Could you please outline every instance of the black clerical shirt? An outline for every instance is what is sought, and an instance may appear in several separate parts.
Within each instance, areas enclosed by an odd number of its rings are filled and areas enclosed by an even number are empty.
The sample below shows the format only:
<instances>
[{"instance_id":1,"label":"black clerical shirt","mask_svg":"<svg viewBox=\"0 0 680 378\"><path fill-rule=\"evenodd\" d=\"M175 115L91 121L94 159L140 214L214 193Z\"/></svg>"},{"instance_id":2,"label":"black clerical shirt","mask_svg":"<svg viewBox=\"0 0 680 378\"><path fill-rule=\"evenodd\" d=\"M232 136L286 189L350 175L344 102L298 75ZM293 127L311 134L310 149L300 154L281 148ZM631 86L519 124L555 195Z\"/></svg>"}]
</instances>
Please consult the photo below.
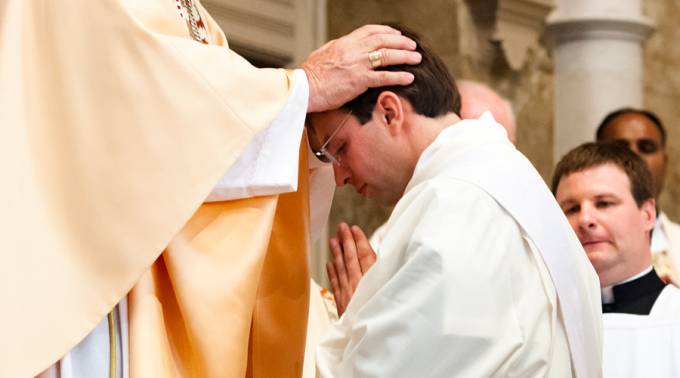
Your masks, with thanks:
<instances>
[{"instance_id":1,"label":"black clerical shirt","mask_svg":"<svg viewBox=\"0 0 680 378\"><path fill-rule=\"evenodd\" d=\"M614 302L601 305L603 313L624 313L642 315L649 315L650 312L658 296L666 285L659 277L656 273L653 268L650 272L636 279L613 287L613 292Z\"/></svg>"}]
</instances>

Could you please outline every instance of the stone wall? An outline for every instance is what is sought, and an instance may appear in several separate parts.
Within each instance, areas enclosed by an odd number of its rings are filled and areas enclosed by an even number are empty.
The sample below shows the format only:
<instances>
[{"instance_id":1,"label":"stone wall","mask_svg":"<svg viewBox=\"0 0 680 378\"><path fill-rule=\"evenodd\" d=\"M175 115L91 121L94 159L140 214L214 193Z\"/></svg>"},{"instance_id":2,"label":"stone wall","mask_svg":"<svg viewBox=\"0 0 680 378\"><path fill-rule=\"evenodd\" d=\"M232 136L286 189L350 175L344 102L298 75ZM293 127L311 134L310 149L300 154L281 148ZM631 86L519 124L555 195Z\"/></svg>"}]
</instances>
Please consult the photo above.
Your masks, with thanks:
<instances>
[{"instance_id":1,"label":"stone wall","mask_svg":"<svg viewBox=\"0 0 680 378\"><path fill-rule=\"evenodd\" d=\"M669 161L665 189L661 197L661 206L672 219L680 222L680 50L680 29L677 21L680 17L680 2L668 0L645 0L643 13L655 23L656 31L646 43L644 51L645 74L644 93L645 106L657 114L665 125L668 132L668 142Z\"/></svg>"}]
</instances>

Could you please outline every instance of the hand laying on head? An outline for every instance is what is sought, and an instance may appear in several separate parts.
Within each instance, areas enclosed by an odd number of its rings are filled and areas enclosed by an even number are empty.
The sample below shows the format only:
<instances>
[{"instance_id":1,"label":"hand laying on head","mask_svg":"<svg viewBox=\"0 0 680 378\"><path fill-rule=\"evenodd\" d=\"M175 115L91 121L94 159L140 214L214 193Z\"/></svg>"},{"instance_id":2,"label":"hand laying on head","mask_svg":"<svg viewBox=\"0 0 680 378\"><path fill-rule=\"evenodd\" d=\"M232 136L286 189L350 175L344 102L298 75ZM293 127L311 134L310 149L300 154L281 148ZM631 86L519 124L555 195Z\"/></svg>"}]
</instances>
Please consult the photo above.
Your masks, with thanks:
<instances>
[{"instance_id":1,"label":"hand laying on head","mask_svg":"<svg viewBox=\"0 0 680 378\"><path fill-rule=\"evenodd\" d=\"M326 267L336 304L339 317L343 314L361 279L368 270L376 261L376 254L372 249L366 236L361 229L357 225L350 227L345 223L341 223L338 227L337 238L332 238L329 242L332 255L332 260L327 263Z\"/></svg>"},{"instance_id":2,"label":"hand laying on head","mask_svg":"<svg viewBox=\"0 0 680 378\"><path fill-rule=\"evenodd\" d=\"M405 72L375 71L372 62L369 58L369 53L378 50L382 53L382 59L377 61L379 65L385 66L399 64L418 64L422 58L419 53L415 52L416 44L413 40L401 35L399 31L385 25L365 25L338 39L330 41L310 54L301 67L306 73L309 83L309 95L308 112L319 112L337 108L364 92L367 88L395 85L409 85L414 79L412 74Z\"/></svg>"}]
</instances>

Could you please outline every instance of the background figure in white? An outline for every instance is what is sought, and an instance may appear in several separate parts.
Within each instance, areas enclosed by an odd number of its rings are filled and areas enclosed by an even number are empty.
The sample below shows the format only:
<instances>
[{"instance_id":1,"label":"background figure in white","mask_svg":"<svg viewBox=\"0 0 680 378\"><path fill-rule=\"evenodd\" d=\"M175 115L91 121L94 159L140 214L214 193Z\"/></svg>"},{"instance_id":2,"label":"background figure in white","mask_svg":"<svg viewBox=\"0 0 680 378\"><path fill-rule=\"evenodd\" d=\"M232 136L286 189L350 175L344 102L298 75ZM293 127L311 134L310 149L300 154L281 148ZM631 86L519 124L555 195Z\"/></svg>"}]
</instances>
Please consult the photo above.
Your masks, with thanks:
<instances>
[{"instance_id":1,"label":"background figure in white","mask_svg":"<svg viewBox=\"0 0 680 378\"><path fill-rule=\"evenodd\" d=\"M674 377L680 375L680 289L663 282L653 267L650 249L650 233L654 226L656 214L654 194L651 176L644 162L626 147L615 144L586 143L567 153L557 165L552 186L557 199L599 276L602 295L604 342L603 370L605 377Z\"/></svg>"},{"instance_id":2,"label":"background figure in white","mask_svg":"<svg viewBox=\"0 0 680 378\"><path fill-rule=\"evenodd\" d=\"M652 111L630 108L621 108L610 113L602 120L596 132L596 140L601 141L615 141L626 145L646 163L651 173L654 187L654 196L657 202L657 218L651 240L651 251L653 258L653 264L661 278L678 286L680 281L680 225L671 221L659 207L659 197L663 190L667 170L668 156L666 149L667 133L660 119Z\"/></svg>"}]
</instances>

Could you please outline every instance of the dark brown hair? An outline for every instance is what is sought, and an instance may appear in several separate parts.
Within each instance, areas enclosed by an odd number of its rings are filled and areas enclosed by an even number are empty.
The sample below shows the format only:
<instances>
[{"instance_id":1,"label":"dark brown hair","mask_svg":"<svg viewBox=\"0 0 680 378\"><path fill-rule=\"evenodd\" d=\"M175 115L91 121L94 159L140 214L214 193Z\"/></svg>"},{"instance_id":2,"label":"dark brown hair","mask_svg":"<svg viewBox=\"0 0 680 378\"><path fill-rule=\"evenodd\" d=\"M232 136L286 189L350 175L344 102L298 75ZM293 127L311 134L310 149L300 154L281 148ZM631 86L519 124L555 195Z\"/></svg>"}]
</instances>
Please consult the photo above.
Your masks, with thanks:
<instances>
[{"instance_id":1,"label":"dark brown hair","mask_svg":"<svg viewBox=\"0 0 680 378\"><path fill-rule=\"evenodd\" d=\"M660 142L662 147L666 145L666 131L660 119L655 114L650 111L628 107L618 109L607 114L598 127L596 133L596 140L602 141L604 131L609 124L621 115L628 114L637 114L646 118L660 131Z\"/></svg>"},{"instance_id":2,"label":"dark brown hair","mask_svg":"<svg viewBox=\"0 0 680 378\"><path fill-rule=\"evenodd\" d=\"M392 23L387 25L401 31L403 35L413 39L417 44L416 51L422 55L422 62L416 65L397 65L381 67L376 70L397 71L404 71L412 73L415 78L412 84L405 86L392 86L371 88L341 107L352 111L362 125L370 120L378 97L383 91L390 91L409 101L416 113L428 117L433 118L453 112L460 116L461 99L454 80L443 62L422 40L416 33L399 24Z\"/></svg>"},{"instance_id":3,"label":"dark brown hair","mask_svg":"<svg viewBox=\"0 0 680 378\"><path fill-rule=\"evenodd\" d=\"M654 198L654 193L651 174L643 160L633 152L625 146L615 143L591 142L580 145L568 152L559 162L556 167L553 175L551 188L554 195L561 180L570 174L607 164L614 164L624 171L629 180L631 193L639 208L647 200Z\"/></svg>"}]
</instances>

